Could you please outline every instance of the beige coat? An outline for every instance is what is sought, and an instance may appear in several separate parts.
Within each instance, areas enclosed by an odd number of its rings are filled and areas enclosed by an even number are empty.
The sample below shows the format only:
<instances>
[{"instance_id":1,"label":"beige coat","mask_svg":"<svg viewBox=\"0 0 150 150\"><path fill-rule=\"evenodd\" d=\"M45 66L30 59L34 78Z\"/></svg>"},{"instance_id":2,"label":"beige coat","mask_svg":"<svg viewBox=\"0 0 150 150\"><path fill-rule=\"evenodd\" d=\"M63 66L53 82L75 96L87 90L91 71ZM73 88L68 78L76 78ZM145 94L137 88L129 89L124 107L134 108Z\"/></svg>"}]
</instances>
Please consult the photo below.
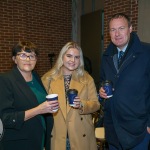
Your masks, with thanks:
<instances>
[{"instance_id":1,"label":"beige coat","mask_svg":"<svg viewBox=\"0 0 150 150\"><path fill-rule=\"evenodd\" d=\"M50 88L49 86L49 82L47 79L49 73L46 73L42 78L43 83L48 93L57 93L58 95L58 99L60 107L59 111L58 112L53 114L54 118L54 124L52 132L51 146L51 150L66 150L66 140L67 132L69 133L68 134L71 146L71 150L97 150L94 128L94 126L92 120L91 114L99 109L100 105L97 98L97 94L93 79L92 80L91 76L86 73L86 77L88 81L85 85L85 83L81 83L75 79L72 75L72 79L70 83L70 88L77 89L78 91L78 95L80 98L83 104L83 109L82 113L79 109L75 109L69 106L67 102L67 105L66 102L64 84L64 78L62 77L56 77L52 79L50 83Z\"/></svg>"}]
</instances>

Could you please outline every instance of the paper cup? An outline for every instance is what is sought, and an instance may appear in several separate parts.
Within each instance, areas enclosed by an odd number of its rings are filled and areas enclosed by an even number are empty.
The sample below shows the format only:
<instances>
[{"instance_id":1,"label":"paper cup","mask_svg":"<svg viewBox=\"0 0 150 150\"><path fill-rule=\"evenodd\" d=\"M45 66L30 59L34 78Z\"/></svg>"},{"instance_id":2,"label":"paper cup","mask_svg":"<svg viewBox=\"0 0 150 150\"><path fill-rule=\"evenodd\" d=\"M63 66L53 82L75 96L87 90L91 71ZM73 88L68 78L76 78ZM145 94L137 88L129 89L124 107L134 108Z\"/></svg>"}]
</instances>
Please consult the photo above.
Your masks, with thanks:
<instances>
[{"instance_id":1,"label":"paper cup","mask_svg":"<svg viewBox=\"0 0 150 150\"><path fill-rule=\"evenodd\" d=\"M46 100L49 101L59 100L58 99L58 94L50 94L46 96ZM59 109L54 109L53 112L57 112L58 110Z\"/></svg>"},{"instance_id":2,"label":"paper cup","mask_svg":"<svg viewBox=\"0 0 150 150\"><path fill-rule=\"evenodd\" d=\"M75 98L78 94L78 91L75 89L70 89L67 91L67 95L69 103L70 106L74 106L74 102L73 104Z\"/></svg>"}]
</instances>

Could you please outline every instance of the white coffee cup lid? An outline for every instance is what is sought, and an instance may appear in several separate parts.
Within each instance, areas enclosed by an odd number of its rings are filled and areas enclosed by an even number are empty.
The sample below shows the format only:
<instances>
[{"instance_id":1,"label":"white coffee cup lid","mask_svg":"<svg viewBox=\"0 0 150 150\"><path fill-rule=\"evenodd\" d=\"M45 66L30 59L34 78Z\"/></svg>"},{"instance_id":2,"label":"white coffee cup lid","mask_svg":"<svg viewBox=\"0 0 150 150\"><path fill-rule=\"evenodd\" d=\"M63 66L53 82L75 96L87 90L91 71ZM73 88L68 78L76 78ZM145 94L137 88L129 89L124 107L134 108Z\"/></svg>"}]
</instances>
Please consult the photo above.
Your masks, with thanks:
<instances>
[{"instance_id":1,"label":"white coffee cup lid","mask_svg":"<svg viewBox=\"0 0 150 150\"><path fill-rule=\"evenodd\" d=\"M50 94L45 97L47 98L51 98L58 97L58 94Z\"/></svg>"}]
</instances>

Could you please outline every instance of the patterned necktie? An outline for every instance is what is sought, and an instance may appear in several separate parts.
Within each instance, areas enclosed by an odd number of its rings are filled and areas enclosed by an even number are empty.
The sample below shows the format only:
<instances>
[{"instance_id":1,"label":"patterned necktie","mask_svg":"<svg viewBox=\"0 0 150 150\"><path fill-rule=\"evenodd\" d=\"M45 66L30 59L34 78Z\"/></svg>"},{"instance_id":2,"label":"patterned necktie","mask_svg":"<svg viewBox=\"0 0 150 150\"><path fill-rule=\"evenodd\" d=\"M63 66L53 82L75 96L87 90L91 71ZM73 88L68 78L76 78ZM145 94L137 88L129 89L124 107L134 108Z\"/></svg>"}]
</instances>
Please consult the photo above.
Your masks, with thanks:
<instances>
[{"instance_id":1,"label":"patterned necktie","mask_svg":"<svg viewBox=\"0 0 150 150\"><path fill-rule=\"evenodd\" d=\"M124 53L125 52L121 51L119 53L118 61L118 65L119 65L123 57Z\"/></svg>"}]
</instances>

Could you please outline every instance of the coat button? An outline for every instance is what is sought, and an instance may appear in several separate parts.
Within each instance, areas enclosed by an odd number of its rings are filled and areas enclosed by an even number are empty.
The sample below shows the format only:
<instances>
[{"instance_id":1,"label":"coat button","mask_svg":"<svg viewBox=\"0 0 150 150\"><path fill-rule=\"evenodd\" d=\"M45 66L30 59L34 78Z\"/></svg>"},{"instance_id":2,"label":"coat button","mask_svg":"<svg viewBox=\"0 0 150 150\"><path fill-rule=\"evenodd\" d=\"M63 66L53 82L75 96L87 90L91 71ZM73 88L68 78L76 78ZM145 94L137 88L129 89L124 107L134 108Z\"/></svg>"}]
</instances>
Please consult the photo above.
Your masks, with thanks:
<instances>
[{"instance_id":1,"label":"coat button","mask_svg":"<svg viewBox=\"0 0 150 150\"><path fill-rule=\"evenodd\" d=\"M83 118L80 119L83 120Z\"/></svg>"},{"instance_id":2,"label":"coat button","mask_svg":"<svg viewBox=\"0 0 150 150\"><path fill-rule=\"evenodd\" d=\"M15 122L15 119L13 119L13 122Z\"/></svg>"},{"instance_id":3,"label":"coat button","mask_svg":"<svg viewBox=\"0 0 150 150\"><path fill-rule=\"evenodd\" d=\"M83 134L83 137L87 136L85 135L87 134Z\"/></svg>"}]
</instances>

